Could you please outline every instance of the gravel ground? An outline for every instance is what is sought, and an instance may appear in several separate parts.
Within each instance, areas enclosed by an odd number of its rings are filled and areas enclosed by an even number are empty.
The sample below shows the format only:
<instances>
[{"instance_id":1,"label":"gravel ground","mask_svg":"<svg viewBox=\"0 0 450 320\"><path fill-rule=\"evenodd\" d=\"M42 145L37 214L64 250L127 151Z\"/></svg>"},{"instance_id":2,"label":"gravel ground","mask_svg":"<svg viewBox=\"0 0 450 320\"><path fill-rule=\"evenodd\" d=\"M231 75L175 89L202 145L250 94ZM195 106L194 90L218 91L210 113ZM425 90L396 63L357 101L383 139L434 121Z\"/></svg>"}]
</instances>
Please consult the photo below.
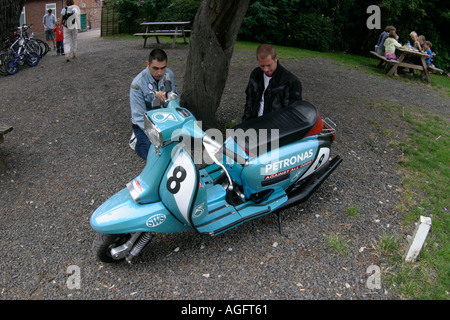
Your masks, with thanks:
<instances>
[{"instance_id":1,"label":"gravel ground","mask_svg":"<svg viewBox=\"0 0 450 320\"><path fill-rule=\"evenodd\" d=\"M35 68L23 67L16 75L0 78L0 101L1 121L15 127L0 146L0 157L6 164L6 170L0 174L0 299L162 299L269 299L273 300L338 299L397 299L388 288L368 289L367 267L380 262L372 243L387 234L405 239L412 231L401 226L401 216L395 209L402 191L401 173L396 169L400 151L390 144L403 138L407 129L401 124L403 108L415 107L448 116L448 101L429 85L369 74L323 58L281 59L284 66L299 76L303 85L304 99L316 104L323 116L333 119L338 129L333 154L340 154L344 159L342 164L307 203L282 212L285 237L279 234L276 216L270 215L247 223L217 237L199 235L192 231L157 236L131 266L126 264L106 265L95 260L90 250L94 234L89 225L89 217L98 206L140 173L145 164L127 145L131 133L128 94L130 82L144 67L150 48L142 48L143 39L111 40L100 38L98 30L80 34L78 58L69 62L49 52ZM241 118L247 80L256 63L253 52L235 51L222 103L217 114L223 122ZM175 71L177 88L181 91L188 46L179 45L174 49L166 45L170 67ZM342 255L327 247L327 236L337 234L348 243L348 255ZM70 289L68 267L79 266L81 280L80 289ZM351 217L345 212L350 205L360 208L359 217Z\"/></svg>"}]
</instances>

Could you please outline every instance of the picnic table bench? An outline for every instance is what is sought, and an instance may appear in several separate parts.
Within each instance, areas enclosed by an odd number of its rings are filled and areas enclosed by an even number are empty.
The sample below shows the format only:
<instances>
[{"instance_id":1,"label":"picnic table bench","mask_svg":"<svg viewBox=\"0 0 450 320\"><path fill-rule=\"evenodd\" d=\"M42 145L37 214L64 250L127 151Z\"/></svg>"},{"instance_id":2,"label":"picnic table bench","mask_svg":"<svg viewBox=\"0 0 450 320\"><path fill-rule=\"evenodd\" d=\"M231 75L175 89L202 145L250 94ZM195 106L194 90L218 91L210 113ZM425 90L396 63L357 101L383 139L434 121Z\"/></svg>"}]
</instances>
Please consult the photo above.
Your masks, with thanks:
<instances>
[{"instance_id":1,"label":"picnic table bench","mask_svg":"<svg viewBox=\"0 0 450 320\"><path fill-rule=\"evenodd\" d=\"M387 63L391 65L391 67L387 74L388 75L392 75L396 72L398 67L408 68L422 71L425 75L429 83L431 82L430 72L437 72L442 74L443 70L431 66L427 66L425 60L428 56L428 54L413 50L409 50L404 48L397 48L395 49L401 53L397 60L388 59L385 57L373 51L369 52L382 61L377 65L379 66L384 63ZM419 63L415 63L412 61L420 61Z\"/></svg>"},{"instance_id":2,"label":"picnic table bench","mask_svg":"<svg viewBox=\"0 0 450 320\"><path fill-rule=\"evenodd\" d=\"M169 36L173 37L173 42L172 47L175 47L176 40L177 36L183 36L185 44L186 42L186 34L192 31L185 29L186 24L187 25L191 23L188 21L173 21L169 22L144 22L139 25L146 26L145 32L139 33L134 33L135 36L142 36L144 39L144 43L143 47L146 48L147 37L155 36L157 43L160 45L159 36ZM168 28L168 26L172 28Z\"/></svg>"},{"instance_id":3,"label":"picnic table bench","mask_svg":"<svg viewBox=\"0 0 450 320\"><path fill-rule=\"evenodd\" d=\"M0 124L0 145L4 140L4 135L13 130L13 128L12 126ZM1 172L5 171L6 167L2 159L0 159L0 172Z\"/></svg>"},{"instance_id":4,"label":"picnic table bench","mask_svg":"<svg viewBox=\"0 0 450 320\"><path fill-rule=\"evenodd\" d=\"M374 51L370 51L370 53L374 55L377 58L381 60L378 65L377 67L380 67L383 63L387 63L393 65L400 63L396 60L388 59L382 55L381 55Z\"/></svg>"},{"instance_id":5,"label":"picnic table bench","mask_svg":"<svg viewBox=\"0 0 450 320\"><path fill-rule=\"evenodd\" d=\"M443 72L443 70L433 66L428 66L428 70L429 70L436 73L442 74Z\"/></svg>"},{"instance_id":6,"label":"picnic table bench","mask_svg":"<svg viewBox=\"0 0 450 320\"><path fill-rule=\"evenodd\" d=\"M0 124L0 142L1 144L4 140L4 135L13 130L13 128L12 126Z\"/></svg>"}]
</instances>

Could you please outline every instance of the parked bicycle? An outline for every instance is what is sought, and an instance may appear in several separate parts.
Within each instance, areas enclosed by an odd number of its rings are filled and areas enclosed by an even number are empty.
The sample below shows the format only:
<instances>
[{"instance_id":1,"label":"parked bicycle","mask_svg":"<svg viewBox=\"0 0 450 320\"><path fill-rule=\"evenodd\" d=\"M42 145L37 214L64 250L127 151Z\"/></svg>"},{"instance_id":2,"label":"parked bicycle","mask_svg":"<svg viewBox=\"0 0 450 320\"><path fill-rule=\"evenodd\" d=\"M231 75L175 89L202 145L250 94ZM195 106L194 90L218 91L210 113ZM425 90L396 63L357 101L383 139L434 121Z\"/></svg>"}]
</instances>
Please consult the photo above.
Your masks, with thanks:
<instances>
[{"instance_id":1,"label":"parked bicycle","mask_svg":"<svg viewBox=\"0 0 450 320\"><path fill-rule=\"evenodd\" d=\"M30 45L39 50L35 52L39 53L40 58L46 54L47 54L50 49L47 43L44 41L40 39L36 38L34 38L34 32L31 32L31 37L28 33L28 31L32 26L32 24L28 26L24 25L22 26L23 30L23 34L25 41L30 43Z\"/></svg>"},{"instance_id":2,"label":"parked bicycle","mask_svg":"<svg viewBox=\"0 0 450 320\"><path fill-rule=\"evenodd\" d=\"M31 37L29 36L28 31L32 25L28 26L24 25L21 27L17 27L13 35L15 41L11 43L10 39L8 38L3 39L3 43L6 48L0 52L0 74L5 75L17 73L20 65L22 65L26 62L30 67L35 66L39 63L39 59L48 52L48 46L44 43L46 45L42 45L39 39L33 39L33 32Z\"/></svg>"}]
</instances>

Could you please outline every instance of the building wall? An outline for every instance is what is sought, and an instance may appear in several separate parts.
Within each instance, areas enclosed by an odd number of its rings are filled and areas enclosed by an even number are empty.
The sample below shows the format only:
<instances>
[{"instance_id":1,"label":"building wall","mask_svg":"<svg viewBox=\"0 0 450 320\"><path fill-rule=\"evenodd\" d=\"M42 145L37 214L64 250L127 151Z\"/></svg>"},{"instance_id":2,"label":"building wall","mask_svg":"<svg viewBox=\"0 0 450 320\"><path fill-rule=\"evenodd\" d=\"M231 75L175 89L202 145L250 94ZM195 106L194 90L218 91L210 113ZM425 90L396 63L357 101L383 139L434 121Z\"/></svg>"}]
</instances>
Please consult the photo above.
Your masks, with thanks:
<instances>
[{"instance_id":1,"label":"building wall","mask_svg":"<svg viewBox=\"0 0 450 320\"><path fill-rule=\"evenodd\" d=\"M58 18L60 18L62 9L65 4L63 0L25 0L25 22L27 25L34 24L31 30L35 33L35 37L43 39L45 38L44 33L44 28L42 24L43 16L47 13L45 9L47 3L56 3L56 12L52 13ZM82 13L86 13L86 21L87 29L100 28L101 24L101 18L102 0L74 0L74 4L80 7Z\"/></svg>"}]
</instances>

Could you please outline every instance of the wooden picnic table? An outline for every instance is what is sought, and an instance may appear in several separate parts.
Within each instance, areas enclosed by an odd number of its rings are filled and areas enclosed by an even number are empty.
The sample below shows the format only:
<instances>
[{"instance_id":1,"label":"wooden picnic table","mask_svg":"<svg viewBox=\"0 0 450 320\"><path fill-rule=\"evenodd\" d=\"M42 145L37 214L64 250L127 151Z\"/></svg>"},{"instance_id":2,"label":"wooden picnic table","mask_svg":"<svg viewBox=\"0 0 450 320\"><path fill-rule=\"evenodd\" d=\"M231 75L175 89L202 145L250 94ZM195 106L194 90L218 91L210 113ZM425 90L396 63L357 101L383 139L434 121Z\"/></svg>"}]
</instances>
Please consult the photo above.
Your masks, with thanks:
<instances>
[{"instance_id":1,"label":"wooden picnic table","mask_svg":"<svg viewBox=\"0 0 450 320\"><path fill-rule=\"evenodd\" d=\"M1 144L4 140L4 138L3 136L9 132L13 130L13 128L12 126L0 124L0 142Z\"/></svg>"},{"instance_id":2,"label":"wooden picnic table","mask_svg":"<svg viewBox=\"0 0 450 320\"><path fill-rule=\"evenodd\" d=\"M144 37L144 49L146 45L147 38L151 36L155 36L158 44L160 43L159 36L173 36L173 43L172 47L175 47L176 40L177 36L183 36L185 44L186 42L186 33L192 31L185 29L185 26L191 23L190 21L170 21L168 22L144 22L139 25L145 26L145 32L141 33L135 33L134 36L140 36Z\"/></svg>"},{"instance_id":3,"label":"wooden picnic table","mask_svg":"<svg viewBox=\"0 0 450 320\"><path fill-rule=\"evenodd\" d=\"M4 140L4 135L8 133L13 130L13 128L12 126L0 124L0 142L1 144ZM0 173L5 171L6 170L6 166L3 160L1 158L0 161Z\"/></svg>"},{"instance_id":4,"label":"wooden picnic table","mask_svg":"<svg viewBox=\"0 0 450 320\"><path fill-rule=\"evenodd\" d=\"M398 63L393 65L392 66L387 75L393 75L397 71L398 67L402 67L407 68L423 71L426 76L429 83L431 83L431 79L429 70L425 61L425 59L430 55L414 50L410 50L402 48L396 48L397 51L401 52L400 56L397 60ZM419 59L421 64L415 64L414 61L417 61Z\"/></svg>"}]
</instances>

